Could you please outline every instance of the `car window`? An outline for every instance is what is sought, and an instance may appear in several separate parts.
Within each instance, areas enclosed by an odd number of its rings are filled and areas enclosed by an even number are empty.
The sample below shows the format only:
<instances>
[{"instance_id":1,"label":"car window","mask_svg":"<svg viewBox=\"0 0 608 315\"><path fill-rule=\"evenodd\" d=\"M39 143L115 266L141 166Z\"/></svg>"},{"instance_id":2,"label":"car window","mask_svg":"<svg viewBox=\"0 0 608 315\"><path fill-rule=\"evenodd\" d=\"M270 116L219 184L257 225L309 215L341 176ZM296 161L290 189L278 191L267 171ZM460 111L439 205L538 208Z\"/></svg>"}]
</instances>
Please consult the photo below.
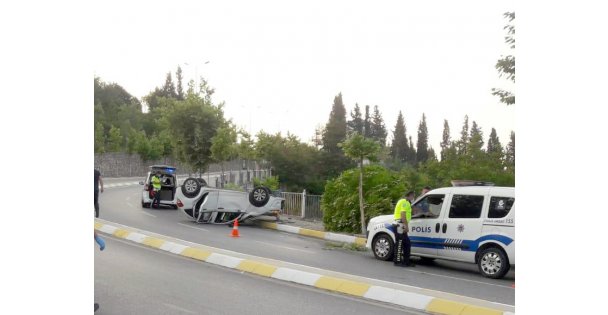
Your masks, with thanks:
<instances>
[{"instance_id":1,"label":"car window","mask_svg":"<svg viewBox=\"0 0 608 315\"><path fill-rule=\"evenodd\" d=\"M453 195L452 202L450 207L449 218L480 218L484 197L475 195Z\"/></svg>"},{"instance_id":2,"label":"car window","mask_svg":"<svg viewBox=\"0 0 608 315\"><path fill-rule=\"evenodd\" d=\"M514 203L514 198L508 197L491 197L490 201L490 205L488 214L488 218L502 218L506 216L510 211Z\"/></svg>"},{"instance_id":3,"label":"car window","mask_svg":"<svg viewBox=\"0 0 608 315\"><path fill-rule=\"evenodd\" d=\"M439 216L442 208L445 195L427 195L412 206L413 214L415 216L418 218L435 218Z\"/></svg>"}]
</instances>

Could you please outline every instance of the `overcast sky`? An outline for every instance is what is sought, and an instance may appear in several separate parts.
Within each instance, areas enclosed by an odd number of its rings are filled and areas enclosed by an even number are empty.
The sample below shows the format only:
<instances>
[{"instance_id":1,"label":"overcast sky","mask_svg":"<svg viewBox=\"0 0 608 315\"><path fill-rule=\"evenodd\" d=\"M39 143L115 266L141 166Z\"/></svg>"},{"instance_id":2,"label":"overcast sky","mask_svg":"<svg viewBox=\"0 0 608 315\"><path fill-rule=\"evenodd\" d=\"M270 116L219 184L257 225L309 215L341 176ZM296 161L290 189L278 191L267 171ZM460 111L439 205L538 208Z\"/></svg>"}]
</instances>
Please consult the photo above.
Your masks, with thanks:
<instances>
[{"instance_id":1,"label":"overcast sky","mask_svg":"<svg viewBox=\"0 0 608 315\"><path fill-rule=\"evenodd\" d=\"M403 111L408 135L415 140L422 113L426 114L430 145L439 153L444 118L449 121L452 139L458 138L465 114L480 125L486 142L492 127L496 128L502 144L506 145L510 132L515 130L515 107L498 103L498 98L491 95L491 88L512 86L499 77L494 67L499 56L511 53L504 41L506 20L502 13L515 10L513 1L369 1L187 1L133 3L118 1L105 1L94 11L95 29L92 51L93 72L104 81L117 83L139 99L164 82L166 74L181 65L186 81L202 75L216 91L214 102L225 101L225 115L239 126L254 133L258 131L292 133L307 141L312 138L316 127L327 123L334 97L341 92L348 114L357 102L361 107L378 105L383 116L391 139L398 112Z\"/></svg>"}]
</instances>

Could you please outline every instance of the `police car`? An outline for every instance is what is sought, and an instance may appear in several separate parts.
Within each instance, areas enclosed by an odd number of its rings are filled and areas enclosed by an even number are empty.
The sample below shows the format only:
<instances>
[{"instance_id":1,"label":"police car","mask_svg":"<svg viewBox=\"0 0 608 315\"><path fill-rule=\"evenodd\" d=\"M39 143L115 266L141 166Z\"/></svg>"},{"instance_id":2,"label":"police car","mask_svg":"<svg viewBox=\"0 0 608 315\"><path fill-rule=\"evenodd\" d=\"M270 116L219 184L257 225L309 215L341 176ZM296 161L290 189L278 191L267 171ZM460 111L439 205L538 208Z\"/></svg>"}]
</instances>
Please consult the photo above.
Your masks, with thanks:
<instances>
[{"instance_id":1,"label":"police car","mask_svg":"<svg viewBox=\"0 0 608 315\"><path fill-rule=\"evenodd\" d=\"M502 278L515 263L515 224L514 187L496 187L487 182L452 181L453 187L435 189L416 200L412 206L412 218L409 224L409 237L411 241L411 256L419 256L423 260L431 261L437 258L442 259L474 263L478 265L479 271L483 276L491 278ZM395 232L392 224L394 220L393 215L383 215L371 219L368 225L366 247L371 249L376 258L382 260L391 260L394 252Z\"/></svg>"},{"instance_id":2,"label":"police car","mask_svg":"<svg viewBox=\"0 0 608 315\"><path fill-rule=\"evenodd\" d=\"M144 187L142 194L141 204L143 208L150 208L153 199L153 189L151 181L152 176L157 172L160 172L161 187L160 194L160 205L165 205L177 209L176 192L177 186L176 168L168 165L153 165L148 168L150 169L145 180L138 183L145 186Z\"/></svg>"}]
</instances>

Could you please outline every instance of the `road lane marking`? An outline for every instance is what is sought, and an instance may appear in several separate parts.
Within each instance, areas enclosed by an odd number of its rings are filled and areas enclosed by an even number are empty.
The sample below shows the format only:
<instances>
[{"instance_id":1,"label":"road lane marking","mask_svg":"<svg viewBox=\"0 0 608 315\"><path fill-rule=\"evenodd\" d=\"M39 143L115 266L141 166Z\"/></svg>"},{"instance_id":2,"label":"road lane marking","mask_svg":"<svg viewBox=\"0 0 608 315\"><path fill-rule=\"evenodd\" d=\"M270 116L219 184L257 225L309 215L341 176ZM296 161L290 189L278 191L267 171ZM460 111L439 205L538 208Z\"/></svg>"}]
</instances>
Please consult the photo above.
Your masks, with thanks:
<instances>
[{"instance_id":1,"label":"road lane marking","mask_svg":"<svg viewBox=\"0 0 608 315\"><path fill-rule=\"evenodd\" d=\"M194 229L200 230L202 231L209 232L209 230L202 228L196 227L189 225L181 223L176 223L179 225Z\"/></svg>"},{"instance_id":2,"label":"road lane marking","mask_svg":"<svg viewBox=\"0 0 608 315\"><path fill-rule=\"evenodd\" d=\"M188 310L172 304L166 303L164 303L162 304L170 308L184 312L193 314L197 314L195 312Z\"/></svg>"},{"instance_id":3,"label":"road lane marking","mask_svg":"<svg viewBox=\"0 0 608 315\"><path fill-rule=\"evenodd\" d=\"M312 254L316 254L316 252L312 251L304 250L290 247L279 245L274 244L261 241L254 240L254 242L255 242L271 246L282 248L290 250L299 251Z\"/></svg>"},{"instance_id":4,"label":"road lane marking","mask_svg":"<svg viewBox=\"0 0 608 315\"><path fill-rule=\"evenodd\" d=\"M141 209L141 213L142 213L149 216L157 218L155 217L157 216L147 213L146 211L142 210Z\"/></svg>"}]
</instances>

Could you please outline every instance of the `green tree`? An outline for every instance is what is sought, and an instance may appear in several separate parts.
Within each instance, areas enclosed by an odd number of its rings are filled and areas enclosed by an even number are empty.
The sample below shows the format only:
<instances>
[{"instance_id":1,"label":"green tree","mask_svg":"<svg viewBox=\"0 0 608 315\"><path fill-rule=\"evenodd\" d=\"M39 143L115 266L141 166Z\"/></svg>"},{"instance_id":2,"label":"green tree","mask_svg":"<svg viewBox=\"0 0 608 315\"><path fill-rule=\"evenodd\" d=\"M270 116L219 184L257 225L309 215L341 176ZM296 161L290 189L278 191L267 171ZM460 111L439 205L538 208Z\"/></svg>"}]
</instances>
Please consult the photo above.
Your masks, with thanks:
<instances>
[{"instance_id":1,"label":"green tree","mask_svg":"<svg viewBox=\"0 0 608 315\"><path fill-rule=\"evenodd\" d=\"M409 145L407 157L407 163L413 166L417 164L417 154L416 149L413 144L413 141L410 135L409 137L409 142L408 140Z\"/></svg>"},{"instance_id":2,"label":"green tree","mask_svg":"<svg viewBox=\"0 0 608 315\"><path fill-rule=\"evenodd\" d=\"M366 105L365 108L365 115L363 124L364 128L363 132L363 136L367 138L371 136L371 120L370 116L369 105Z\"/></svg>"},{"instance_id":3,"label":"green tree","mask_svg":"<svg viewBox=\"0 0 608 315\"><path fill-rule=\"evenodd\" d=\"M180 66L178 65L176 73L177 85L177 91L176 89L177 95L177 99L180 100L184 100L184 94L182 82L183 80L182 70Z\"/></svg>"},{"instance_id":4,"label":"green tree","mask_svg":"<svg viewBox=\"0 0 608 315\"><path fill-rule=\"evenodd\" d=\"M501 78L504 77L514 83L515 83L515 55L508 55L506 56L502 56L497 62L495 66ZM515 28L514 24L515 14L514 12L505 12L504 17L508 19L508 23L504 28L507 32L507 36L505 36L505 42L511 50L515 50ZM497 88L492 88L492 95L499 97L501 102L507 105L511 105L515 104L515 96L514 92Z\"/></svg>"},{"instance_id":5,"label":"green tree","mask_svg":"<svg viewBox=\"0 0 608 315\"><path fill-rule=\"evenodd\" d=\"M347 122L348 132L350 134L356 132L360 134L363 134L364 127L364 123L362 117L362 116L359 105L355 103L355 106L354 111L351 111L350 116L351 116L351 120Z\"/></svg>"},{"instance_id":6,"label":"green tree","mask_svg":"<svg viewBox=\"0 0 608 315\"><path fill-rule=\"evenodd\" d=\"M482 154L480 154L483 150L484 141L483 140L483 133L481 129L474 120L471 127L469 141L468 150L468 154L473 157L477 158Z\"/></svg>"},{"instance_id":7,"label":"green tree","mask_svg":"<svg viewBox=\"0 0 608 315\"><path fill-rule=\"evenodd\" d=\"M221 187L224 187L224 163L234 158L238 154L237 147L237 133L234 127L229 124L220 127L215 135L212 139L212 144L210 149L212 158L216 161L220 163L221 167L221 176L222 180Z\"/></svg>"},{"instance_id":8,"label":"green tree","mask_svg":"<svg viewBox=\"0 0 608 315\"><path fill-rule=\"evenodd\" d=\"M104 153L105 151L105 136L103 128L103 124L101 122L97 122L95 126L94 139L94 152L97 153Z\"/></svg>"},{"instance_id":9,"label":"green tree","mask_svg":"<svg viewBox=\"0 0 608 315\"><path fill-rule=\"evenodd\" d=\"M212 162L211 153L211 140L215 135L218 128L224 124L223 104L215 105L211 102L210 94L204 89L194 90L189 88L190 93L186 94L186 100L176 103L174 108L166 114L171 134L175 141L175 149L179 160L186 163L192 167L194 171L201 173L205 171L208 165Z\"/></svg>"},{"instance_id":10,"label":"green tree","mask_svg":"<svg viewBox=\"0 0 608 315\"><path fill-rule=\"evenodd\" d=\"M402 163L405 163L407 158L408 142L406 136L406 129L402 113L400 110L399 112L397 120L393 133L393 137L390 154L392 158Z\"/></svg>"},{"instance_id":11,"label":"green tree","mask_svg":"<svg viewBox=\"0 0 608 315\"><path fill-rule=\"evenodd\" d=\"M467 148L469 141L469 130L468 115L465 115L463 126L461 130L461 137L459 141L458 141L456 145L458 154L463 156L467 154Z\"/></svg>"},{"instance_id":12,"label":"green tree","mask_svg":"<svg viewBox=\"0 0 608 315\"><path fill-rule=\"evenodd\" d=\"M503 148L497 135L496 130L492 128L488 141L486 151L490 160L494 163L499 166L503 165Z\"/></svg>"},{"instance_id":13,"label":"green tree","mask_svg":"<svg viewBox=\"0 0 608 315\"><path fill-rule=\"evenodd\" d=\"M363 162L365 158L371 161L375 161L382 146L377 142L371 139L365 139L362 135L355 133L340 145L342 148L346 156L358 162L360 170L359 175L359 203L362 234L365 234L366 230L364 205L363 190Z\"/></svg>"},{"instance_id":14,"label":"green tree","mask_svg":"<svg viewBox=\"0 0 608 315\"><path fill-rule=\"evenodd\" d=\"M515 168L515 133L512 131L510 135L510 141L507 146L505 150L505 161L506 167L514 172Z\"/></svg>"},{"instance_id":15,"label":"green tree","mask_svg":"<svg viewBox=\"0 0 608 315\"><path fill-rule=\"evenodd\" d=\"M449 125L447 119L445 119L444 122L444 127L442 135L442 140L440 145L441 149L441 160L445 160L447 157L449 153L448 151L452 145L451 139L450 136L450 130Z\"/></svg>"},{"instance_id":16,"label":"green tree","mask_svg":"<svg viewBox=\"0 0 608 315\"><path fill-rule=\"evenodd\" d=\"M426 123L426 118L424 113L422 119L419 125L418 131L417 142L417 155L416 159L418 163L424 163L428 158L428 131Z\"/></svg>"},{"instance_id":17,"label":"green tree","mask_svg":"<svg viewBox=\"0 0 608 315\"><path fill-rule=\"evenodd\" d=\"M322 158L326 176L331 177L335 176L339 174L350 166L349 162L342 151L337 145L346 139L346 111L342 99L342 94L340 93L335 97L328 123L326 125L323 136L323 151L324 153Z\"/></svg>"},{"instance_id":18,"label":"green tree","mask_svg":"<svg viewBox=\"0 0 608 315\"><path fill-rule=\"evenodd\" d=\"M359 196L358 189L360 174L359 168L344 171L339 177L327 181L324 194L321 203L324 227L329 231L353 233L361 233L361 228ZM392 213L393 205L403 193L405 187L396 174L379 165L368 165L364 167L365 180L363 184L365 211L365 223L375 216Z\"/></svg>"},{"instance_id":19,"label":"green tree","mask_svg":"<svg viewBox=\"0 0 608 315\"><path fill-rule=\"evenodd\" d=\"M116 126L111 126L108 137L107 142L106 148L107 152L120 152L122 148L123 140L120 129L115 127Z\"/></svg>"},{"instance_id":20,"label":"green tree","mask_svg":"<svg viewBox=\"0 0 608 315\"><path fill-rule=\"evenodd\" d=\"M370 127L371 131L368 137L379 143L381 147L385 147L386 143L387 131L381 114L378 108L378 106L374 106L374 113L371 122Z\"/></svg>"}]
</instances>

